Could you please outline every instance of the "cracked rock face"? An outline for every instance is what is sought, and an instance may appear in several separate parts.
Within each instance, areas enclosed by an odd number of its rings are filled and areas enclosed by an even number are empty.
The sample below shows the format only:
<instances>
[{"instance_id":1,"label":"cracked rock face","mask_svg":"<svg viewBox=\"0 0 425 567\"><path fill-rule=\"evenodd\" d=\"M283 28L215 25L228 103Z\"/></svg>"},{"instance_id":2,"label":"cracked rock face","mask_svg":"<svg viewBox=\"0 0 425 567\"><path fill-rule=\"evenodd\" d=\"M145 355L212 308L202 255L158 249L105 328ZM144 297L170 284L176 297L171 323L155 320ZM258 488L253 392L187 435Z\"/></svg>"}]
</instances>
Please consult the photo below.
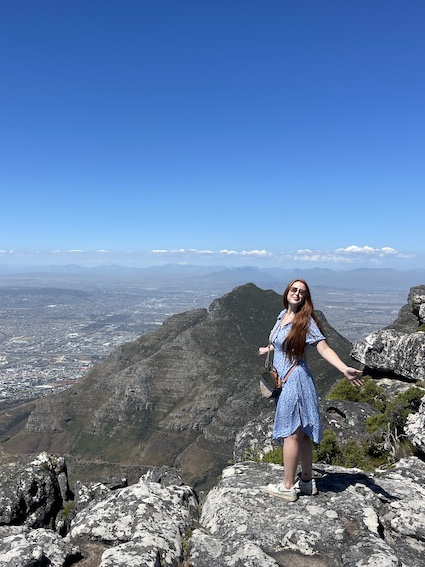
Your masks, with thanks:
<instances>
[{"instance_id":1,"label":"cracked rock face","mask_svg":"<svg viewBox=\"0 0 425 567\"><path fill-rule=\"evenodd\" d=\"M35 567L47 565L54 567L61 567L65 565L69 565L82 558L78 547L66 541L59 535L53 531L43 528L31 529L24 527L9 526L0 528L0 567L21 567L28 566Z\"/></svg>"},{"instance_id":2,"label":"cracked rock face","mask_svg":"<svg viewBox=\"0 0 425 567\"><path fill-rule=\"evenodd\" d=\"M405 433L413 445L414 445L425 455L425 395L423 399L422 397L421 405L418 412L410 414L407 418L405 429Z\"/></svg>"},{"instance_id":3,"label":"cracked rock face","mask_svg":"<svg viewBox=\"0 0 425 567\"><path fill-rule=\"evenodd\" d=\"M90 502L72 521L69 540L95 540L112 546L103 553L100 567L137 567L141 565L177 565L182 556L182 541L197 515L198 507L196 495L189 486L164 486L141 479L137 484L112 492L103 499Z\"/></svg>"},{"instance_id":4,"label":"cracked rock face","mask_svg":"<svg viewBox=\"0 0 425 567\"><path fill-rule=\"evenodd\" d=\"M65 499L68 491L68 486L65 462L63 458L42 453L36 457L26 458L14 463L5 464L0 467L0 525L21 524L32 528L45 527L53 528L55 518Z\"/></svg>"},{"instance_id":5,"label":"cracked rock face","mask_svg":"<svg viewBox=\"0 0 425 567\"><path fill-rule=\"evenodd\" d=\"M425 286L421 285L411 289L409 295L407 304L400 311L397 320L392 324L380 331L373 332L362 341L353 346L350 355L370 369L382 372L391 372L408 380L415 381L425 380L425 332L419 330L425 323Z\"/></svg>"},{"instance_id":6,"label":"cracked rock face","mask_svg":"<svg viewBox=\"0 0 425 567\"><path fill-rule=\"evenodd\" d=\"M190 541L190 556L193 567L229 567L240 564L246 567L292 565L337 567L342 566L399 566L422 567L425 550L425 491L422 487L425 479L425 464L414 457L398 463L394 469L368 476L360 471L326 466L316 471L319 494L315 496L300 496L297 502L290 503L267 494L263 488L270 482L278 482L283 477L283 467L250 462L240 463L224 470L222 479L208 495L202 511L200 522L202 527L195 530Z\"/></svg>"}]
</instances>

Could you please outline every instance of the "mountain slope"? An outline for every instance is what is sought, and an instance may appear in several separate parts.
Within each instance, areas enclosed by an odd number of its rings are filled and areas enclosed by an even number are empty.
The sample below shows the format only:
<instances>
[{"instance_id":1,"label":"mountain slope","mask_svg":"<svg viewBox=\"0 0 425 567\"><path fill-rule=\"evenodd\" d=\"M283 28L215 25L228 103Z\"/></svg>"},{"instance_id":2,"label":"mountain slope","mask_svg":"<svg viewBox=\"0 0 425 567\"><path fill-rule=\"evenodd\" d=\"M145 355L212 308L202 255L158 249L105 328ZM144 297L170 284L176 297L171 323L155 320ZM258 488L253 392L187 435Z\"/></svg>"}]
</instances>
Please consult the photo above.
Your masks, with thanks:
<instances>
[{"instance_id":1,"label":"mountain slope","mask_svg":"<svg viewBox=\"0 0 425 567\"><path fill-rule=\"evenodd\" d=\"M257 354L258 346L266 344L269 332L282 305L281 296L270 290L264 291L252 284L246 284L213 301L209 309L198 309L170 317L159 329L119 348L66 392L38 400L25 426L18 433L1 431L5 453L36 453L43 450L66 455L71 473L85 481L102 474L125 474L137 478L143 468L159 465L176 465L186 481L197 486L206 486L215 479L232 455L233 444L236 434L250 419L272 404L260 397L257 380L264 364ZM310 359L310 365L317 380L319 392L323 395L341 375L318 355L313 348ZM320 313L329 342L348 363L351 344L331 328Z\"/></svg>"}]
</instances>

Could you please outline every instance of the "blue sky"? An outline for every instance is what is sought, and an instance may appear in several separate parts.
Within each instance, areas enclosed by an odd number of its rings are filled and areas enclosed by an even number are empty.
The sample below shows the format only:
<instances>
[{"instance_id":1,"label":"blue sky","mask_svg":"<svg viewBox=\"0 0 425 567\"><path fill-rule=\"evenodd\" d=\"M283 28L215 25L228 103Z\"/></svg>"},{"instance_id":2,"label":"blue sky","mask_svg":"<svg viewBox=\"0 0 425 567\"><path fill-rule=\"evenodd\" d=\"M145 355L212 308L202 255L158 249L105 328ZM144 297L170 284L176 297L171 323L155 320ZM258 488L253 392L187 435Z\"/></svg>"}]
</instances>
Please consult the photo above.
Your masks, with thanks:
<instances>
[{"instance_id":1,"label":"blue sky","mask_svg":"<svg viewBox=\"0 0 425 567\"><path fill-rule=\"evenodd\" d=\"M0 264L118 264L137 266L179 262L228 266L357 268L362 267L425 268L424 198L425 160L425 3L421 0L176 0L3 0L0 24L1 193Z\"/></svg>"}]
</instances>

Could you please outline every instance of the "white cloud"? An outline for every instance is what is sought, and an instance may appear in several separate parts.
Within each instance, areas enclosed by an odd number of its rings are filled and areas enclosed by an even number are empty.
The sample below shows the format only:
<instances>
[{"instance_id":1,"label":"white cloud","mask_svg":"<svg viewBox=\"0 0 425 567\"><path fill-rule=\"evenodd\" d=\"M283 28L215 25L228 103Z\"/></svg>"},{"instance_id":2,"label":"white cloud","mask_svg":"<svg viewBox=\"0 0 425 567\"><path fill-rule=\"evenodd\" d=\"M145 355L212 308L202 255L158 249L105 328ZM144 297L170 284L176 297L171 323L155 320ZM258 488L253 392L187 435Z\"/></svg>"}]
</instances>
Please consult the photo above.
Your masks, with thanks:
<instances>
[{"instance_id":1,"label":"white cloud","mask_svg":"<svg viewBox=\"0 0 425 567\"><path fill-rule=\"evenodd\" d=\"M269 252L265 250L253 250L249 251L242 251L240 254L243 256L254 256L267 257L272 256L272 253Z\"/></svg>"},{"instance_id":2,"label":"white cloud","mask_svg":"<svg viewBox=\"0 0 425 567\"><path fill-rule=\"evenodd\" d=\"M400 258L407 257L391 247L374 248L366 245L364 246L351 245L345 248L339 248L330 251L322 250L300 249L293 253L282 253L281 258L293 261L321 263L340 263L344 264L366 262L374 264L379 264L384 258L393 257Z\"/></svg>"},{"instance_id":3,"label":"white cloud","mask_svg":"<svg viewBox=\"0 0 425 567\"><path fill-rule=\"evenodd\" d=\"M245 257L248 256L267 257L272 256L271 252L264 250L247 250L239 251L233 250L223 249L216 251L205 249L200 250L198 249L179 249L175 250L159 249L151 250L151 254L177 254L216 255L243 256Z\"/></svg>"},{"instance_id":4,"label":"white cloud","mask_svg":"<svg viewBox=\"0 0 425 567\"><path fill-rule=\"evenodd\" d=\"M395 255L399 253L393 248L389 247L375 248L368 246L364 246L360 247L355 245L352 245L345 248L340 248L336 249L336 254L355 254L380 256Z\"/></svg>"},{"instance_id":5,"label":"white cloud","mask_svg":"<svg viewBox=\"0 0 425 567\"><path fill-rule=\"evenodd\" d=\"M154 249L149 251L135 250L125 252L100 248L93 250L74 249L64 250L56 249L43 252L28 251L0 250L1 263L21 261L25 258L29 261L34 262L35 256L37 264L64 263L78 259L79 263L94 266L113 261L114 263L139 267L148 264L170 262L191 264L244 266L248 265L293 267L298 265L335 268L366 267L395 267L399 266L404 268L417 267L418 262L422 265L424 261L414 254L401 253L393 247L385 246L378 248L367 245L353 245L326 250L306 248L282 251L272 251L264 249L228 249L224 248L215 250L191 248L167 249ZM409 265L405 260L411 260Z\"/></svg>"}]
</instances>

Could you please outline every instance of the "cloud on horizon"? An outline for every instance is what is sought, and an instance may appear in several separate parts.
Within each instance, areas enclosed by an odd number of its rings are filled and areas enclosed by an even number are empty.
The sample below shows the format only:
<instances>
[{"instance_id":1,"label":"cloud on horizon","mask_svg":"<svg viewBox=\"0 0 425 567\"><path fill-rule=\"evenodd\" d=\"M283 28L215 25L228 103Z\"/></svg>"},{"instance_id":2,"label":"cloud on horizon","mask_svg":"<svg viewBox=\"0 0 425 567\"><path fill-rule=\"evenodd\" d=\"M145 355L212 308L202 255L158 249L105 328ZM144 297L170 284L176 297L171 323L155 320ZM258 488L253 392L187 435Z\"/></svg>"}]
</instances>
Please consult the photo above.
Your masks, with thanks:
<instances>
[{"instance_id":1,"label":"cloud on horizon","mask_svg":"<svg viewBox=\"0 0 425 567\"><path fill-rule=\"evenodd\" d=\"M280 265L287 267L291 264L301 263L305 265L327 265L333 267L339 265L367 265L375 267L383 266L388 267L392 264L417 257L413 254L406 254L387 246L376 248L366 245L362 246L351 245L344 248L339 247L332 250L315 250L307 248L294 251L280 252L274 252L263 249L244 250L224 249L217 250L192 248L164 249L155 249L147 252L134 250L122 252L104 249L91 250L75 249L29 252L0 249L0 257L3 261L35 263L59 263L64 264L75 261L77 257L79 263L89 266L103 265L107 262L134 266L151 265L153 260L158 263L190 263L205 262L210 265L214 262L221 262L225 263L231 261L236 265L248 264L253 265L276 267Z\"/></svg>"}]
</instances>

